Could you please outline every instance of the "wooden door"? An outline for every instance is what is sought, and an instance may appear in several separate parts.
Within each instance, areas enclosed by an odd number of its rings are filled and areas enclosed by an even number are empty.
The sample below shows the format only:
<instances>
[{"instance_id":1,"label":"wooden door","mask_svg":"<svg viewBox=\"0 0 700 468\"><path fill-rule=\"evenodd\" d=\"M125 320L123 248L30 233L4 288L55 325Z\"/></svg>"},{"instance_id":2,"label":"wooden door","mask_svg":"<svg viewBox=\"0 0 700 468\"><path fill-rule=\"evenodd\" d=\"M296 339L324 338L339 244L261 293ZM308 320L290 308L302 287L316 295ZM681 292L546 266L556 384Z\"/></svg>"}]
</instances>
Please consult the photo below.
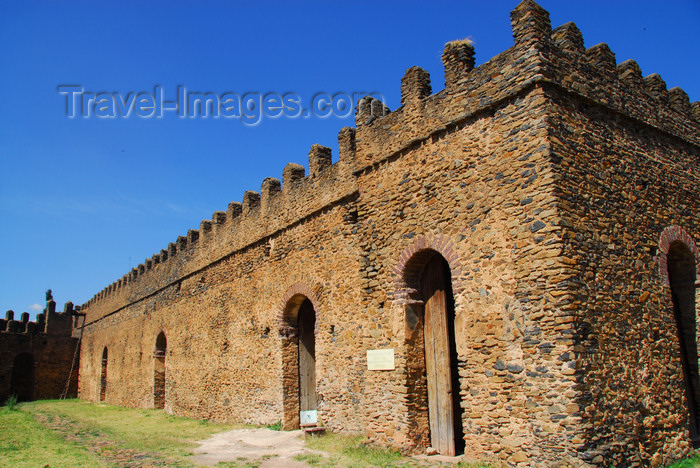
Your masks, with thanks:
<instances>
[{"instance_id":1,"label":"wooden door","mask_svg":"<svg viewBox=\"0 0 700 468\"><path fill-rule=\"evenodd\" d=\"M298 314L299 340L299 383L300 411L312 411L317 409L316 385L315 364L315 313L312 303L307 299L301 304Z\"/></svg>"},{"instance_id":2,"label":"wooden door","mask_svg":"<svg viewBox=\"0 0 700 468\"><path fill-rule=\"evenodd\" d=\"M448 322L448 301L447 294L451 292L449 286L449 269L446 271L444 258L436 254L428 263L423 270L421 278L421 290L425 305L424 335L426 370L427 374L429 417L431 444L440 454L452 456L456 455L453 403L453 397L450 340L450 328Z\"/></svg>"}]
</instances>

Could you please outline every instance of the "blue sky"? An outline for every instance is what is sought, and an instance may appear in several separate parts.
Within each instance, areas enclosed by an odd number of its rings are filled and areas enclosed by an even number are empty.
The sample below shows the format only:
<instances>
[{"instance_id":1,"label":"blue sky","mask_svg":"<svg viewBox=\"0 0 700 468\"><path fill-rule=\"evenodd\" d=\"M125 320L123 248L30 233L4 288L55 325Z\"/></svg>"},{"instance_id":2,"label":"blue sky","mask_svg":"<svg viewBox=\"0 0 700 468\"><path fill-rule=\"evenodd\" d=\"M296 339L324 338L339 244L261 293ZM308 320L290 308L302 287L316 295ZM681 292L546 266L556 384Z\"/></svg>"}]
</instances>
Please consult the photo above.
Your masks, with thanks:
<instances>
[{"instance_id":1,"label":"blue sky","mask_svg":"<svg viewBox=\"0 0 700 468\"><path fill-rule=\"evenodd\" d=\"M45 289L51 288L60 308L66 300L82 303L177 238L232 201L240 201L245 190L258 190L264 177L280 177L286 162L306 164L309 147L316 142L331 147L337 159L337 131L354 123L352 117L262 119L258 125L245 125L239 119L179 118L173 111L160 118L66 118L66 97L57 92L57 85L78 85L87 91L116 93L124 97L161 86L166 99L174 99L179 85L191 91L222 93L297 93L306 107L314 93L378 92L393 110L400 105L400 79L406 69L417 64L431 72L434 93L443 88L444 78L440 58L444 42L469 37L475 41L477 65L512 45L509 15L517 1L403 2L248 2L14 2L0 1L0 86L4 91L0 104L0 241L5 249L0 261L0 309L33 312L32 305L43 303ZM658 72L670 87L681 86L693 101L700 100L699 1L544 1L539 2L551 13L553 27L574 20L582 31L587 47L606 41L620 62L634 57L645 75Z\"/></svg>"}]
</instances>

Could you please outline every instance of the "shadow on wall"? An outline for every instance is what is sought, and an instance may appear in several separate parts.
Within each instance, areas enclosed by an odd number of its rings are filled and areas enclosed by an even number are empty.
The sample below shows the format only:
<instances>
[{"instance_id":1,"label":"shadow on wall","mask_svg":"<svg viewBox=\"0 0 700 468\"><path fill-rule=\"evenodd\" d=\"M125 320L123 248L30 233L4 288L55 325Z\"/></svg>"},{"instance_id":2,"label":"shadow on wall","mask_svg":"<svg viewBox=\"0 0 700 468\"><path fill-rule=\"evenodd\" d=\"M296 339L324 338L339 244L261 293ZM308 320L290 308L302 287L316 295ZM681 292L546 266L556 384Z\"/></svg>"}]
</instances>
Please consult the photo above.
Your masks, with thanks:
<instances>
[{"instance_id":1,"label":"shadow on wall","mask_svg":"<svg viewBox=\"0 0 700 468\"><path fill-rule=\"evenodd\" d=\"M31 401L34 397L34 391L35 365L33 355L26 353L21 353L14 358L11 379L10 394L17 396L18 401Z\"/></svg>"}]
</instances>

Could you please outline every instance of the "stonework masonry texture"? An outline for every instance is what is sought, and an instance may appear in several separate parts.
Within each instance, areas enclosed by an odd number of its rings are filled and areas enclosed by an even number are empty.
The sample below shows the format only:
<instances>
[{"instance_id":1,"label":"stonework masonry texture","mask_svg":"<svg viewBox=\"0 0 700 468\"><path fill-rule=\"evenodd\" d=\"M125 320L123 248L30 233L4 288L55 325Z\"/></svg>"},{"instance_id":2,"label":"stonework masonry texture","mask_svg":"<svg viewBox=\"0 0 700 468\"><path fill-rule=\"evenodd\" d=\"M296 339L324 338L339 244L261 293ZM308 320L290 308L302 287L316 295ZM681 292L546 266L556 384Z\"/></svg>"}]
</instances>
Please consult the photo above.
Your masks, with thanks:
<instances>
[{"instance_id":1,"label":"stonework masonry texture","mask_svg":"<svg viewBox=\"0 0 700 468\"><path fill-rule=\"evenodd\" d=\"M696 318L681 320L671 290L678 247L686 246L692 265L700 265L694 241L700 238L699 168L700 152L700 105L678 88L668 90L659 75L643 76L633 60L619 64L605 43L584 50L582 35L572 22L552 30L547 12L531 0L524 0L511 14L514 46L476 68L473 47L467 40L448 43L444 50L445 89L433 94L428 72L412 66L401 81L401 107L393 111L369 97L358 104L355 127L340 130L338 162L331 163L331 149L315 144L309 152L309 175L297 163L284 167L283 180L265 179L259 192L245 192L242 203L232 203L81 305L86 318L80 352L79 397L132 407L153 407L163 401L165 412L214 420L299 425L299 333L296 313L307 298L315 310L315 376L319 424L335 432L367 434L374 442L417 454L431 445L424 348L421 271L433 254L448 263L454 306L454 341L459 399L456 424L462 426L466 458L527 466L659 466L690 454L695 433L690 373L683 374L689 344L681 336L695 336ZM395 370L368 371L366 350L394 349Z\"/></svg>"},{"instance_id":2,"label":"stonework masonry texture","mask_svg":"<svg viewBox=\"0 0 700 468\"><path fill-rule=\"evenodd\" d=\"M56 303L48 297L46 310L38 315L35 322L29 321L29 314L25 312L15 321L14 311L8 311L5 318L0 320L0 402L5 402L12 394L21 401L54 398L63 396L76 397L78 388L78 364L79 338L73 334L78 330L74 327L75 322L82 324L83 318L76 317L72 302L67 303L63 312L56 312Z\"/></svg>"}]
</instances>

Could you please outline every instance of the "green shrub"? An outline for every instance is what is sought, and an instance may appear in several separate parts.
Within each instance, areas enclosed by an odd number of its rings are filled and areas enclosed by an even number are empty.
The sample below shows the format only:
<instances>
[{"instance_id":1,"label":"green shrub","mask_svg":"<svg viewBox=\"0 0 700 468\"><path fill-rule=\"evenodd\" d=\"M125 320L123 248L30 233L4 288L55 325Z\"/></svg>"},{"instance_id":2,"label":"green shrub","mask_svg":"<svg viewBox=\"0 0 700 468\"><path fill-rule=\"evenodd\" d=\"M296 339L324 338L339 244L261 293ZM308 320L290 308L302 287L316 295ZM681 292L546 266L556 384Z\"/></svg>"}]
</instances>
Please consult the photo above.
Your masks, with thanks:
<instances>
[{"instance_id":1,"label":"green shrub","mask_svg":"<svg viewBox=\"0 0 700 468\"><path fill-rule=\"evenodd\" d=\"M4 405L7 409L11 411L15 410L18 402L18 399L16 395L11 395L5 400Z\"/></svg>"},{"instance_id":2,"label":"green shrub","mask_svg":"<svg viewBox=\"0 0 700 468\"><path fill-rule=\"evenodd\" d=\"M282 429L282 422L280 421L278 421L272 424L265 425L265 427L274 431L281 431Z\"/></svg>"}]
</instances>

